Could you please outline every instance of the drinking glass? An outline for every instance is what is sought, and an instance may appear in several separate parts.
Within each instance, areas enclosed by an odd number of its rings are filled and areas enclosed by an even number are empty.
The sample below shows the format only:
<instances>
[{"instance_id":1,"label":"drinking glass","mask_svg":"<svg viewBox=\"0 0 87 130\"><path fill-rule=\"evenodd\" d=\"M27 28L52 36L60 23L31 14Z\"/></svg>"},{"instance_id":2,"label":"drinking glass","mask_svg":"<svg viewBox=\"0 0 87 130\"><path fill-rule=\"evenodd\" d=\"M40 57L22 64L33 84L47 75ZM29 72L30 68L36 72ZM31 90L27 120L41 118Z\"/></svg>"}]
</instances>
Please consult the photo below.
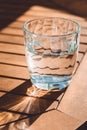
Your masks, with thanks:
<instances>
[{"instance_id":1,"label":"drinking glass","mask_svg":"<svg viewBox=\"0 0 87 130\"><path fill-rule=\"evenodd\" d=\"M51 90L58 89L60 90L68 86L69 86L70 83L72 79L73 75L75 71L75 67L78 53L79 40L80 32L80 27L79 23L75 22L75 21L64 18L51 17L43 17L45 18L40 18L32 20L25 22L23 27L25 43L26 58L32 84L37 88L44 90Z\"/></svg>"}]
</instances>

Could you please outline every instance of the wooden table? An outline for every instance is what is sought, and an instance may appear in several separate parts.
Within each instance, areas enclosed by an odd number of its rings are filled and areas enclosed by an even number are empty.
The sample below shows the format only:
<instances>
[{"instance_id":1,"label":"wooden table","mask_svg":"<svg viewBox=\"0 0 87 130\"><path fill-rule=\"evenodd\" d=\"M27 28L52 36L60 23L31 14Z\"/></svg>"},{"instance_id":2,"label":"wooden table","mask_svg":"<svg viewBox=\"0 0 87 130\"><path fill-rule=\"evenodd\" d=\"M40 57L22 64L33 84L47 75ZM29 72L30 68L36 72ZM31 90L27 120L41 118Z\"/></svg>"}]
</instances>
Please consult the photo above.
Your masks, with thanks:
<instances>
[{"instance_id":1,"label":"wooden table","mask_svg":"<svg viewBox=\"0 0 87 130\"><path fill-rule=\"evenodd\" d=\"M24 0L20 1L14 0L9 0L7 4L7 0L1 0L0 7L0 30L1 28L0 35L0 52L1 50L0 59L1 64L0 67L1 80L0 85L0 130L17 130L22 127L26 126L27 127L25 123L26 122L29 126L26 130L72 130L84 127L83 125L87 119L87 18L82 18L84 17L74 15L56 6L51 2L43 1L44 0L39 0L36 2L35 0L29 1ZM33 89L34 89L30 82L29 77L29 75L27 67L25 58L24 43L22 27L23 23L28 20L40 17L41 16L52 16L69 18L77 21L80 22L80 23L82 27L80 43L78 59L76 68L76 72L73 78L72 82L68 88L59 92L58 91L50 92L43 92L43 94L38 96L31 95L31 94L27 95L27 90L29 86L29 90L30 94ZM37 93L41 93L38 90Z\"/></svg>"}]
</instances>

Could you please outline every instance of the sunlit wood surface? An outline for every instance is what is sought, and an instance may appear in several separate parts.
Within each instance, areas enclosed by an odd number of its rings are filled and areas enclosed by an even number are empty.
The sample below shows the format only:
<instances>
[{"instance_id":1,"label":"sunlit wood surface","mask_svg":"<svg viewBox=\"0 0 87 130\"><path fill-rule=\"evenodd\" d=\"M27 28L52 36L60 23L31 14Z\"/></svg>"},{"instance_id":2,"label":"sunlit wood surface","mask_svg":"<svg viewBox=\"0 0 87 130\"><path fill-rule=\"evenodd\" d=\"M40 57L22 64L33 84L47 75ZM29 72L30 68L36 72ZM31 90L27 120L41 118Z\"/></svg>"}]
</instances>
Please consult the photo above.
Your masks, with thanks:
<instances>
[{"instance_id":1,"label":"sunlit wood surface","mask_svg":"<svg viewBox=\"0 0 87 130\"><path fill-rule=\"evenodd\" d=\"M0 82L0 130L46 130L73 130L80 127L86 121L87 117L87 17L76 15L67 11L53 2L49 0L37 0L39 1L31 0L9 0L8 2L5 0L1 0L0 3L0 52L1 50L0 59L0 73L1 77ZM68 88L61 91L55 91L51 92L47 91L42 92L31 85L29 78L29 74L26 63L25 56L24 43L22 27L24 22L31 19L37 18L42 16L59 17L63 17L78 21L81 24L82 28L81 34L79 51L76 69L76 72L74 76L71 84ZM36 93L32 93L33 90ZM28 95L27 93L28 90Z\"/></svg>"}]
</instances>

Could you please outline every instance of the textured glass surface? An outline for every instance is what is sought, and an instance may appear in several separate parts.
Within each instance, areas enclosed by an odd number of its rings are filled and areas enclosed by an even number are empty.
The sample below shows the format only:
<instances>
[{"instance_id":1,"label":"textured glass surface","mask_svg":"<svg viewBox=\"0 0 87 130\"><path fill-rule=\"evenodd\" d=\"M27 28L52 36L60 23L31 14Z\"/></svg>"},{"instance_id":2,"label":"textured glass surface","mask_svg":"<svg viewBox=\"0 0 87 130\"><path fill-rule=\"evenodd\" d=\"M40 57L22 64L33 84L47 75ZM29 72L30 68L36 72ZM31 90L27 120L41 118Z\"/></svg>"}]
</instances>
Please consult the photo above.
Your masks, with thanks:
<instances>
[{"instance_id":1,"label":"textured glass surface","mask_svg":"<svg viewBox=\"0 0 87 130\"><path fill-rule=\"evenodd\" d=\"M78 24L75 22L67 19L59 18L41 18L43 19L34 20L27 22L24 25L25 42L26 50L26 57L30 74L32 83L37 87L43 89L47 90L50 89L54 89L56 88L61 89L68 86L70 84L74 71L77 57L79 40L79 35L80 29L79 24Z\"/></svg>"}]
</instances>

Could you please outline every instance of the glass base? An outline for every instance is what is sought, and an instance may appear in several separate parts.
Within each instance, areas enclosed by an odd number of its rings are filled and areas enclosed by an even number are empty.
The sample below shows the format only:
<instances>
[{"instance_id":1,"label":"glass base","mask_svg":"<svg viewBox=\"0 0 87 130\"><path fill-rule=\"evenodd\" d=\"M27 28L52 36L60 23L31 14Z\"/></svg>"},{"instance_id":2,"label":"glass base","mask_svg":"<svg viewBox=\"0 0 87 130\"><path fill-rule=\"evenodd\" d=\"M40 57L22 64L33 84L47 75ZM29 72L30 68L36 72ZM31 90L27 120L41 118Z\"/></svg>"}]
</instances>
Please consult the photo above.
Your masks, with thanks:
<instances>
[{"instance_id":1,"label":"glass base","mask_svg":"<svg viewBox=\"0 0 87 130\"><path fill-rule=\"evenodd\" d=\"M38 88L43 90L47 90L58 89L60 90L66 87L70 84L72 76L73 75L67 76L57 76L47 75L43 75L31 74L31 80L34 85Z\"/></svg>"}]
</instances>

